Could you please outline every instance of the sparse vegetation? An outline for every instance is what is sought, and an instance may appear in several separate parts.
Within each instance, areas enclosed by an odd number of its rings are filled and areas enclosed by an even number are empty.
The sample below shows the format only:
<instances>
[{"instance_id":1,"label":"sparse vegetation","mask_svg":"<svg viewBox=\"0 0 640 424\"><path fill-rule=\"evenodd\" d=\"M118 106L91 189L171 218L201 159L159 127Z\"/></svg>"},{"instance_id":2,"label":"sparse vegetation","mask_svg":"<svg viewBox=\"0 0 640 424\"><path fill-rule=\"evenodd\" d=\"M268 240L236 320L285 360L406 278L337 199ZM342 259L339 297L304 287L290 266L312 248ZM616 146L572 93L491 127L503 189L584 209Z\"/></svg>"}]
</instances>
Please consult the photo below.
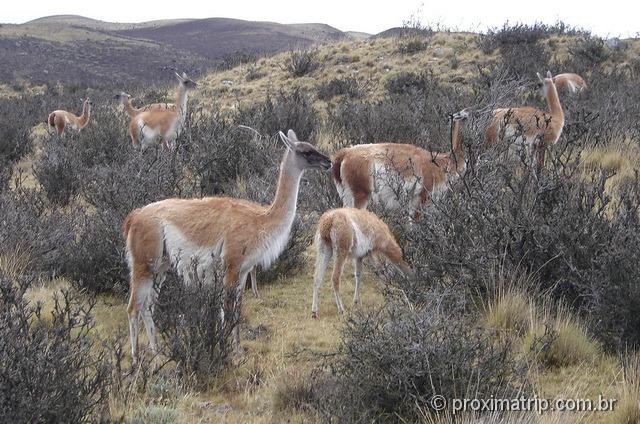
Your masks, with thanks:
<instances>
[{"instance_id":1,"label":"sparse vegetation","mask_svg":"<svg viewBox=\"0 0 640 424\"><path fill-rule=\"evenodd\" d=\"M363 90L360 83L354 78L346 78L338 79L336 78L322 84L318 85L317 93L317 97L322 100L329 100L336 96L345 96L351 98L358 98L362 96Z\"/></svg>"},{"instance_id":2,"label":"sparse vegetation","mask_svg":"<svg viewBox=\"0 0 640 424\"><path fill-rule=\"evenodd\" d=\"M151 149L142 155L131 146L124 117L110 98L118 86L8 84L12 99L0 99L0 110L13 118L0 139L0 170L0 297L0 357L0 391L4 389L0 421L23 422L69 421L180 422L217 421L240 422L459 422L430 410L432 396L507 397L536 393L551 398L565 395L576 381L585 390L576 397L604 396L620 399L615 412L580 418L585 422L635 423L639 417L637 348L640 343L640 184L638 180L640 89L634 77L640 69L629 55L638 49L634 39L616 47L586 33L561 25L507 26L482 36L449 32L338 42L254 60L253 54L230 57L226 66L202 79L189 108L188 123L172 152ZM264 203L272 198L281 147L272 136L290 128L328 154L348 145L383 141L412 143L429 150L449 150L449 114L470 106L474 113L462 132L462 144L470 161L464 174L421 210L423 218L407 227L407 216L371 205L392 229L416 274L406 277L365 265L362 303L341 319L330 306L318 321L308 318L312 275L309 249L318 215L341 202L327 174L304 175L290 241L273 268L259 271L261 297L245 296L241 328L246 357L237 361L229 353L229 327L220 322L220 285L185 287L177 276L169 273L154 314L160 335L161 354L152 361L148 352L132 370L126 333L125 295L128 278L120 223L131 209L169 197L234 196ZM561 95L566 117L563 135L549 153L546 169L537 179L527 167L498 148L486 152L480 147L491 108L540 102L532 88L533 72L547 69L582 73L589 88L578 96ZM94 122L77 135L58 142L43 131L41 122L53 108L75 103L90 91L95 103ZM535 414L482 414L460 421L542 422ZM140 104L170 99L164 86L137 90ZM551 422L572 422L578 414L544 415ZM320 298L331 299L329 283Z\"/></svg>"},{"instance_id":3,"label":"sparse vegetation","mask_svg":"<svg viewBox=\"0 0 640 424\"><path fill-rule=\"evenodd\" d=\"M2 340L0 347L0 422L33 423L60 422L65 423L96 422L105 413L108 399L111 369L108 360L108 354L94 337L93 331L95 323L91 314L94 303L83 298L80 294L64 291L55 295L53 309L50 316L43 312L42 305L29 303L25 296L33 280L23 278L16 280L8 277L0 270L0 336Z\"/></svg>"},{"instance_id":4,"label":"sparse vegetation","mask_svg":"<svg viewBox=\"0 0 640 424\"><path fill-rule=\"evenodd\" d=\"M317 51L313 50L294 50L289 53L286 61L283 66L292 77L301 77L309 74L316 70L320 65L317 58Z\"/></svg>"}]
</instances>

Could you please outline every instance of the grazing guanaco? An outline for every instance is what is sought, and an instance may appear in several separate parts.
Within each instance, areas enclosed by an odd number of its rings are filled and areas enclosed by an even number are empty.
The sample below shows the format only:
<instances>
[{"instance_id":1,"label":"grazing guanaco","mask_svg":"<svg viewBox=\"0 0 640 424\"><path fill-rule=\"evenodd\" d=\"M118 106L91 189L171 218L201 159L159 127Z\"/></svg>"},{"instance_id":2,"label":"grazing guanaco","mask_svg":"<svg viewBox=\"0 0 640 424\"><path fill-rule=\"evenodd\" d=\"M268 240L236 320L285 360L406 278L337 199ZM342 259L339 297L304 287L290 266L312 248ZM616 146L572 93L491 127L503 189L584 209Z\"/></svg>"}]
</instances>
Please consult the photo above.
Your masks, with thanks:
<instances>
[{"instance_id":1,"label":"grazing guanaco","mask_svg":"<svg viewBox=\"0 0 640 424\"><path fill-rule=\"evenodd\" d=\"M58 135L61 136L69 129L79 132L88 124L91 116L91 107L94 105L88 97L83 102L82 114L78 116L70 112L63 110L56 110L50 113L48 117L48 125L51 129L55 129Z\"/></svg>"},{"instance_id":2,"label":"grazing guanaco","mask_svg":"<svg viewBox=\"0 0 640 424\"><path fill-rule=\"evenodd\" d=\"M567 90L574 94L581 92L587 88L587 84L585 80L579 75L574 73L562 73L553 77L553 81L556 86L557 90Z\"/></svg>"},{"instance_id":3,"label":"grazing guanaco","mask_svg":"<svg viewBox=\"0 0 640 424\"><path fill-rule=\"evenodd\" d=\"M345 262L349 256L353 257L355 264L355 291L353 301L354 306L359 303L362 266L363 259L372 254L378 254L388 258L393 265L406 274L411 274L411 268L403 259L401 250L389 228L382 220L373 213L366 210L346 207L327 211L319 218L315 238L316 260L312 304L312 317L317 319L318 307L318 293L324 278L325 271L332 256L334 257L334 263L332 279L336 303L340 314L344 313L344 308L339 291L340 282Z\"/></svg>"},{"instance_id":4,"label":"grazing guanaco","mask_svg":"<svg viewBox=\"0 0 640 424\"><path fill-rule=\"evenodd\" d=\"M496 144L500 139L506 139L518 146L525 146L529 155L536 165L536 171L541 170L544 165L546 149L555 144L561 135L564 124L564 114L552 75L549 71L545 79L538 73L537 75L542 85L542 92L547 102L548 112L531 107L506 108L494 109L492 119L485 132L485 147L490 147Z\"/></svg>"},{"instance_id":5,"label":"grazing guanaco","mask_svg":"<svg viewBox=\"0 0 640 424\"><path fill-rule=\"evenodd\" d=\"M173 149L173 143L177 138L183 129L186 118L187 110L187 99L189 91L196 88L197 84L193 81L184 73L180 75L176 73L179 83L174 109L166 109L160 108L147 110L133 116L129 124L129 130L133 145L139 145L143 150L152 145L160 143L167 149Z\"/></svg>"},{"instance_id":6,"label":"grazing guanaco","mask_svg":"<svg viewBox=\"0 0 640 424\"><path fill-rule=\"evenodd\" d=\"M227 308L235 308L236 318L240 313L240 301L248 273L257 265L267 267L277 258L286 246L295 216L300 181L305 169L329 170L331 166L331 160L306 142L299 141L293 131L289 130L288 135L279 134L287 149L281 162L275 197L270 205L262 205L244 200L225 197L210 197L198 199L166 199L132 211L123 222L123 234L126 241L127 259L131 274L128 310L132 355L136 359L139 317L143 318L152 351L157 351L152 311L157 295L153 282L159 287L164 280L168 267L173 266L187 284L195 276L208 282L212 278L215 259L220 258L224 265L224 284ZM235 348L240 349L239 326L234 327Z\"/></svg>"},{"instance_id":7,"label":"grazing guanaco","mask_svg":"<svg viewBox=\"0 0 640 424\"><path fill-rule=\"evenodd\" d=\"M131 100L132 97L129 93L121 92L115 95L115 99L121 102L124 106L124 110L131 119L144 111L157 109L164 110L166 109L171 110L175 110L176 107L174 103L155 103L151 104L138 108L133 107Z\"/></svg>"},{"instance_id":8,"label":"grazing guanaco","mask_svg":"<svg viewBox=\"0 0 640 424\"><path fill-rule=\"evenodd\" d=\"M414 210L422 203L426 202L429 197L437 194L446 188L447 181L463 172L466 167L464 153L460 140L460 124L470 116L467 109L452 115L451 138L451 152L430 152L413 145L405 144L386 143L357 145L340 150L334 155L332 173L333 180L344 206L366 208L371 200L381 202L385 207L398 210L401 206L398 197L399 190L410 199L410 207Z\"/></svg>"}]
</instances>

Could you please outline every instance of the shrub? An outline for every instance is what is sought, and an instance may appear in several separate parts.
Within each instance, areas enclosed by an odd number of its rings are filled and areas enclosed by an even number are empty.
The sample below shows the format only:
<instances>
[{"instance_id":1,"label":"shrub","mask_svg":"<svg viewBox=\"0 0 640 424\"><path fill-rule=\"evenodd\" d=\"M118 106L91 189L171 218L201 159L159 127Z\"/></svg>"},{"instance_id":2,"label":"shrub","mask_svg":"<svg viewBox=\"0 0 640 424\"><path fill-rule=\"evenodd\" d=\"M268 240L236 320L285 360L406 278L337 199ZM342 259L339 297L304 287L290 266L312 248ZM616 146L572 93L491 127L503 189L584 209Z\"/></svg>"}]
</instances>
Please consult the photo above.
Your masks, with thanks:
<instances>
[{"instance_id":1,"label":"shrub","mask_svg":"<svg viewBox=\"0 0 640 424\"><path fill-rule=\"evenodd\" d=\"M355 78L345 78L341 79L335 78L327 82L317 85L317 95L319 99L327 101L338 95L343 95L352 98L359 98L362 94L362 89Z\"/></svg>"},{"instance_id":2,"label":"shrub","mask_svg":"<svg viewBox=\"0 0 640 424\"><path fill-rule=\"evenodd\" d=\"M248 82L256 80L262 78L267 74L263 72L261 72L259 67L255 64L251 64L247 69L247 73L245 75L245 80Z\"/></svg>"},{"instance_id":3,"label":"shrub","mask_svg":"<svg viewBox=\"0 0 640 424\"><path fill-rule=\"evenodd\" d=\"M439 395L449 399L466 395L481 398L526 393L528 384L523 378L520 367L511 359L509 343L495 342L476 326L477 317L467 312L464 297L446 289L425 289L424 303L417 305L402 304L393 299L385 311L360 312L349 318L345 325L338 358L331 368L332 383L322 390L320 401L326 414L340 422L366 422L392 420L415 422L425 410L431 409L430 403L434 396Z\"/></svg>"},{"instance_id":4,"label":"shrub","mask_svg":"<svg viewBox=\"0 0 640 424\"><path fill-rule=\"evenodd\" d=\"M32 146L30 135L32 126L36 123L32 117L42 115L41 107L37 100L29 97L22 97L17 99L11 98L0 98L0 116L3 116L3 124L0 128L0 192L7 189L11 176L12 167L25 156L31 152Z\"/></svg>"},{"instance_id":5,"label":"shrub","mask_svg":"<svg viewBox=\"0 0 640 424\"><path fill-rule=\"evenodd\" d=\"M0 347L0 422L33 423L59 422L64 423L95 422L105 407L109 391L110 371L105 352L96 343L90 333L94 326L91 310L94 302L85 303L76 292L64 291L56 297L51 317L43 316L39 305L31 305L23 298L29 284L26 280L12 281L0 274L0 336L2 340Z\"/></svg>"},{"instance_id":6,"label":"shrub","mask_svg":"<svg viewBox=\"0 0 640 424\"><path fill-rule=\"evenodd\" d=\"M390 77L386 80L385 84L387 91L391 94L401 95L404 94L416 94L416 92L425 93L430 89L437 88L438 82L432 75L424 74L418 74L410 72L403 72Z\"/></svg>"},{"instance_id":7,"label":"shrub","mask_svg":"<svg viewBox=\"0 0 640 424\"><path fill-rule=\"evenodd\" d=\"M317 127L319 119L317 112L313 109L313 101L310 96L297 89L290 93L280 92L274 96L268 96L265 100L240 109L234 118L235 123L249 126L266 136L275 136L278 131L284 131L294 129L300 140L309 140Z\"/></svg>"},{"instance_id":8,"label":"shrub","mask_svg":"<svg viewBox=\"0 0 640 424\"><path fill-rule=\"evenodd\" d=\"M254 127L263 132L265 126L278 125L278 117L268 115L264 109L254 106L251 111L261 110L256 116L242 107L234 120L225 119L219 111L207 112L207 115L201 115L199 111L194 111L188 127L185 133L179 156L185 161L184 165L194 174L194 182L198 183L194 189L196 196L216 195L224 193L232 194L243 178L253 176L259 179L277 169L279 151L277 142L259 137L249 129L237 127L241 125ZM275 105L267 101L269 110L278 109L284 110L284 120L288 119L285 114L291 110L279 103ZM276 121L265 125L263 119ZM294 103L291 109L295 109L299 106Z\"/></svg>"},{"instance_id":9,"label":"shrub","mask_svg":"<svg viewBox=\"0 0 640 424\"><path fill-rule=\"evenodd\" d=\"M397 40L397 51L402 54L414 54L425 50L429 45L429 41L435 32L432 28L423 26L422 23L417 20L412 18L410 21L404 22L403 28L400 31Z\"/></svg>"},{"instance_id":10,"label":"shrub","mask_svg":"<svg viewBox=\"0 0 640 424\"><path fill-rule=\"evenodd\" d=\"M239 324L234 317L233 310L226 308L222 280L214 269L212 276L208 276L213 282L207 283L204 278L197 278L188 286L171 274L160 291L154 314L154 319L165 342L165 355L176 364L176 370L179 376L188 385L200 388L207 387L227 364L232 346L231 336L234 327ZM220 312L224 306L224 321ZM194 262L194 275L197 266Z\"/></svg>"},{"instance_id":11,"label":"shrub","mask_svg":"<svg viewBox=\"0 0 640 424\"><path fill-rule=\"evenodd\" d=\"M429 44L428 40L425 37L413 35L415 36L400 37L398 44L397 51L402 54L414 54L426 50Z\"/></svg>"},{"instance_id":12,"label":"shrub","mask_svg":"<svg viewBox=\"0 0 640 424\"><path fill-rule=\"evenodd\" d=\"M491 54L496 48L500 51L504 67L515 77L520 77L524 75L530 75L537 70L548 70L550 55L543 42L552 35L577 35L583 33L560 22L552 25L537 23L532 25L520 24L511 25L507 22L502 28L489 30L486 35L477 36L476 43L485 54Z\"/></svg>"},{"instance_id":13,"label":"shrub","mask_svg":"<svg viewBox=\"0 0 640 424\"><path fill-rule=\"evenodd\" d=\"M525 44L513 45L508 44L500 47L500 51L503 61L503 65L514 77L528 75L532 76L536 71L541 73L549 69L549 64L551 56L546 47L540 42Z\"/></svg>"},{"instance_id":14,"label":"shrub","mask_svg":"<svg viewBox=\"0 0 640 424\"><path fill-rule=\"evenodd\" d=\"M329 111L330 132L342 138L350 144L373 143L384 141L398 142L414 144L430 150L448 151L450 146L449 140L450 128L448 117L452 112L462 109L462 105L471 104L471 100L451 87L438 82L436 78L428 74L418 75L410 73L388 79L387 87L391 95L383 100L376 102L359 102L347 99L332 107Z\"/></svg>"},{"instance_id":15,"label":"shrub","mask_svg":"<svg viewBox=\"0 0 640 424\"><path fill-rule=\"evenodd\" d=\"M224 70L228 70L236 67L240 65L253 63L257 61L258 59L257 55L248 52L238 51L233 52L233 53L225 55L222 60L217 69Z\"/></svg>"},{"instance_id":16,"label":"shrub","mask_svg":"<svg viewBox=\"0 0 640 424\"><path fill-rule=\"evenodd\" d=\"M476 41L481 50L487 55L497 48L500 48L509 45L515 46L519 45L524 46L535 44L552 35L574 35L581 34L582 31L568 26L562 22L558 22L553 25L549 25L541 23L534 23L533 25L519 24L512 25L507 22L499 29L490 29L485 36L480 36Z\"/></svg>"},{"instance_id":17,"label":"shrub","mask_svg":"<svg viewBox=\"0 0 640 424\"><path fill-rule=\"evenodd\" d=\"M288 53L283 66L283 69L289 73L292 77L301 77L309 74L319 68L320 63L317 58L317 52L314 50L293 50Z\"/></svg>"},{"instance_id":18,"label":"shrub","mask_svg":"<svg viewBox=\"0 0 640 424\"><path fill-rule=\"evenodd\" d=\"M50 210L47 200L43 193L35 190L18 188L0 195L0 246L0 252L9 254L16 251L24 253L29 259L29 266L24 270L29 276L43 273L54 275L62 269L66 260L67 248L73 240L73 231L75 219L75 213L66 214L59 210Z\"/></svg>"},{"instance_id":19,"label":"shrub","mask_svg":"<svg viewBox=\"0 0 640 424\"><path fill-rule=\"evenodd\" d=\"M79 167L74 166L73 150L71 150L66 142L54 140L52 136L52 142L46 145L41 155L34 165L34 175L38 180L49 202L55 205L66 206L77 193L80 181Z\"/></svg>"},{"instance_id":20,"label":"shrub","mask_svg":"<svg viewBox=\"0 0 640 424\"><path fill-rule=\"evenodd\" d=\"M556 154L569 162L558 163L540 180L533 179L529 169L517 172L517 167L494 156L488 161L474 164L462 179L453 185L448 195L436 200L432 206L424 208L424 218L406 235L405 252L421 271L422 280L450 281L477 291L484 289L477 284L499 264L512 273L522 271L535 276L543 290L549 290L553 297L563 300L579 313L594 320L594 334L610 348L639 342L640 336L636 321L624 323L622 316L637 317L637 300L640 296L636 282L640 276L635 264L640 258L638 202L637 183L625 185L627 191L619 195L625 201L612 207L622 219L611 219L607 211L611 199L605 189L606 176L596 176L588 180L577 172L578 166L568 149ZM422 296L419 280L412 283L399 280L389 284L408 284L404 288L409 298L419 301ZM577 147L569 142L567 146Z\"/></svg>"},{"instance_id":21,"label":"shrub","mask_svg":"<svg viewBox=\"0 0 640 424\"><path fill-rule=\"evenodd\" d=\"M569 47L569 51L572 61L581 69L589 67L599 66L611 57L611 53L604 40L597 37L585 36L572 43Z\"/></svg>"}]
</instances>

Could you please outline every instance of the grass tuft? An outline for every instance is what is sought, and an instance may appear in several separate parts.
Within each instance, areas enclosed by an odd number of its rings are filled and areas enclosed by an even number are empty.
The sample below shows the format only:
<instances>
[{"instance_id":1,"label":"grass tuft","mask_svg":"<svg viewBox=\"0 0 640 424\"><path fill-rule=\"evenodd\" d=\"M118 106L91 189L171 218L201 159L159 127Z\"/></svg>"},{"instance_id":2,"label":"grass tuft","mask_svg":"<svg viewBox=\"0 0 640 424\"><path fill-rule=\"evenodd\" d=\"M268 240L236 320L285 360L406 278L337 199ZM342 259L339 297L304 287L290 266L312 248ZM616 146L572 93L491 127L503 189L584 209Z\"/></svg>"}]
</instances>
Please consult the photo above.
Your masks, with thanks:
<instances>
[{"instance_id":1,"label":"grass tuft","mask_svg":"<svg viewBox=\"0 0 640 424\"><path fill-rule=\"evenodd\" d=\"M537 363L546 368L554 368L565 367L594 362L600 354L600 348L596 341L588 334L583 324L575 319L565 308L561 307L554 313L548 305L543 305L542 310L536 314L532 314L529 329L523 339L523 346L525 353L532 354Z\"/></svg>"},{"instance_id":2,"label":"grass tuft","mask_svg":"<svg viewBox=\"0 0 640 424\"><path fill-rule=\"evenodd\" d=\"M635 424L640 423L640 353L636 352L623 360L623 367L624 377L621 386L621 394L613 412L607 415L604 423L619 424Z\"/></svg>"},{"instance_id":3,"label":"grass tuft","mask_svg":"<svg viewBox=\"0 0 640 424\"><path fill-rule=\"evenodd\" d=\"M485 323L488 327L503 330L516 332L516 334L521 335L528 330L531 321L530 316L534 307L526 291L529 284L528 278L526 275L515 277L513 281L505 280L504 276L498 275L489 290L488 299L483 302L480 307Z\"/></svg>"},{"instance_id":4,"label":"grass tuft","mask_svg":"<svg viewBox=\"0 0 640 424\"><path fill-rule=\"evenodd\" d=\"M150 405L148 406L143 406L134 413L134 417L131 423L158 424L170 424L182 422L179 418L180 414L178 410L172 407L159 405Z\"/></svg>"},{"instance_id":5,"label":"grass tuft","mask_svg":"<svg viewBox=\"0 0 640 424\"><path fill-rule=\"evenodd\" d=\"M281 379L274 392L273 397L273 408L275 412L298 411L308 410L313 403L316 396L316 390L312 379L309 375L305 375L296 371L288 373Z\"/></svg>"}]
</instances>

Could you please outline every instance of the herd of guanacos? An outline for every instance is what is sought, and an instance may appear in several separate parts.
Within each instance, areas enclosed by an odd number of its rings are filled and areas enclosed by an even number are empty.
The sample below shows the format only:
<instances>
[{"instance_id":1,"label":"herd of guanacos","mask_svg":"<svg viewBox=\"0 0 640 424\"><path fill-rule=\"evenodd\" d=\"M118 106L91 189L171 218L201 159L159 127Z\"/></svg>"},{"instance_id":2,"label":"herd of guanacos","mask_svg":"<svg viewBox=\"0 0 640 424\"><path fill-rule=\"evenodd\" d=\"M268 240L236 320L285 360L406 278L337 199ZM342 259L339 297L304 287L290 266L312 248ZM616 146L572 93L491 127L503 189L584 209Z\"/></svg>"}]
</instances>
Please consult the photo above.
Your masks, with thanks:
<instances>
[{"instance_id":1,"label":"herd of guanacos","mask_svg":"<svg viewBox=\"0 0 640 424\"><path fill-rule=\"evenodd\" d=\"M187 284L197 280L212 281L217 259L224 264L225 305L221 310L234 311L235 323L239 322L241 297L249 273L254 294L258 296L255 272L257 266L267 267L285 250L295 216L299 184L306 169L328 170L345 207L328 210L318 220L315 240L316 260L312 300L312 318L318 318L318 293L330 258L334 260L332 279L336 303L340 313L344 312L339 288L345 262L350 257L354 259L355 277L354 305L359 303L362 260L369 255L385 259L400 272L411 275L412 269L403 258L402 251L387 225L373 213L366 210L370 202L379 202L389 209L399 209L398 187L409 201L409 214L417 219L419 206L445 188L448 182L465 170L466 163L459 133L461 123L470 116L466 109L452 115L451 152L431 152L410 144L388 143L364 144L341 149L330 159L309 143L299 140L294 131L279 132L279 137L286 149L280 165L276 193L271 204L265 205L230 197L211 197L192 199L165 199L134 210L124 219L123 229L130 275L130 294L128 309L132 357L136 362L139 322L142 318L153 354L157 353L156 332L152 316L159 290L171 266ZM537 74L548 111L527 107L502 108L493 110L493 117L485 132L485 146L489 147L504 139L525 147L533 165L539 169L544 165L546 150L558 141L564 125L564 117L558 90L578 93L586 88L586 81L575 73L565 73L553 76L548 72L545 78ZM188 92L198 85L186 75L176 73L179 85L174 103L158 103L136 108L131 104L131 96L125 93L116 95L130 119L128 127L132 142L142 150L156 144L171 150L185 123ZM48 126L61 136L69 129L79 131L89 122L92 103L86 98L80 117L63 110L53 111L48 118ZM239 324L233 330L235 348L241 351Z\"/></svg>"}]
</instances>

